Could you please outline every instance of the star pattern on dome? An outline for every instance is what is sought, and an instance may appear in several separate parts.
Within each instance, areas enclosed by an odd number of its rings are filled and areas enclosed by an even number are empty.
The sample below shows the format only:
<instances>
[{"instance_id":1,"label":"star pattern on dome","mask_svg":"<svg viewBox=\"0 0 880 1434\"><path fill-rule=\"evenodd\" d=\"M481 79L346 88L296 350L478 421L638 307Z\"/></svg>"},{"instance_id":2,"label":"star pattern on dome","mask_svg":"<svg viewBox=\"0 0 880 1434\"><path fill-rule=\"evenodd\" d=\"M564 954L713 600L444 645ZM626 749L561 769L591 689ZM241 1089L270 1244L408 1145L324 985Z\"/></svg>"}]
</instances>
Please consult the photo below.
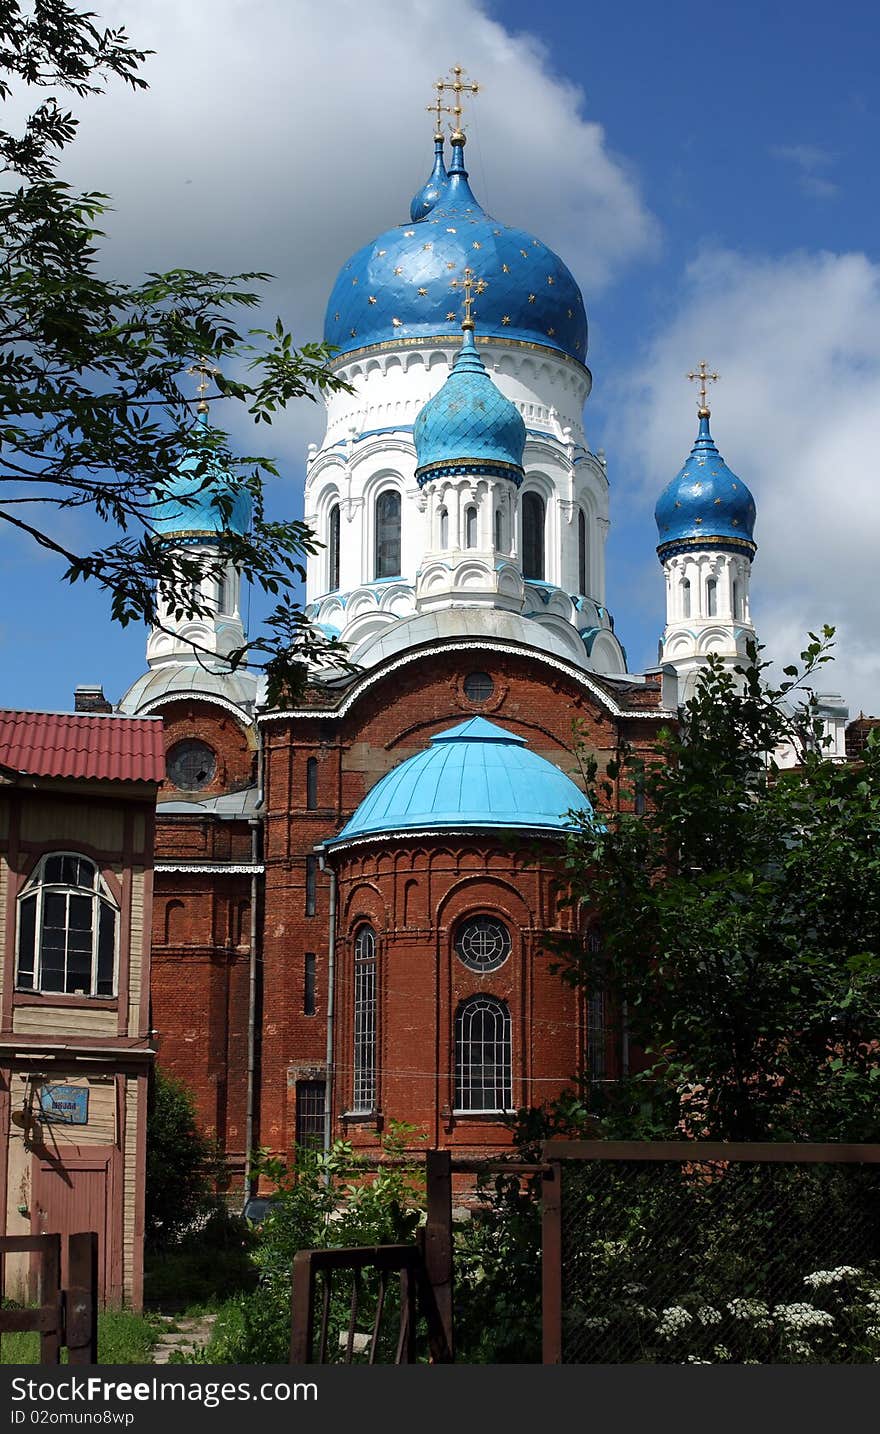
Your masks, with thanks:
<instances>
[{"instance_id":1,"label":"star pattern on dome","mask_svg":"<svg viewBox=\"0 0 880 1434\"><path fill-rule=\"evenodd\" d=\"M480 341L490 341L493 333L505 335L505 342L533 343L562 351L583 362L586 351L586 321L580 291L564 263L535 236L499 224L482 210L467 185L459 155L459 172L449 172L449 179L430 213L407 226L395 226L361 249L341 270L326 313L325 338L343 353L357 347L392 342L400 336L408 341L449 335L458 313L444 305L443 277L462 271L475 250L489 291L479 310Z\"/></svg>"}]
</instances>

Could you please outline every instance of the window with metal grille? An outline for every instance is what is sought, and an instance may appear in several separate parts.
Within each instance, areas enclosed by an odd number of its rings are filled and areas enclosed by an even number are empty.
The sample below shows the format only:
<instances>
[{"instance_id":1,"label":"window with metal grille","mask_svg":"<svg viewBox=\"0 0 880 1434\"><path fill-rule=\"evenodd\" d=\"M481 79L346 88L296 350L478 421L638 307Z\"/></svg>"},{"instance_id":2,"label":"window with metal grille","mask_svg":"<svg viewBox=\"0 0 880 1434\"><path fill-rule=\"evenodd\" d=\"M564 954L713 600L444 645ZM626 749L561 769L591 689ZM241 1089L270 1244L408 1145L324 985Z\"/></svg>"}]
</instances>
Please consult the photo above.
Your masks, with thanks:
<instances>
[{"instance_id":1,"label":"window with metal grille","mask_svg":"<svg viewBox=\"0 0 880 1434\"><path fill-rule=\"evenodd\" d=\"M467 549L477 548L477 510L475 506L469 505L465 511L465 545Z\"/></svg>"},{"instance_id":2,"label":"window with metal grille","mask_svg":"<svg viewBox=\"0 0 880 1434\"><path fill-rule=\"evenodd\" d=\"M511 1110L512 1104L511 1020L507 1004L493 997L480 995L469 999L459 1008L455 1018L455 1111L463 1113L496 1113Z\"/></svg>"},{"instance_id":3,"label":"window with metal grille","mask_svg":"<svg viewBox=\"0 0 880 1434\"><path fill-rule=\"evenodd\" d=\"M707 580L706 588L707 602L707 616L712 617L717 616L718 607L717 600L717 582L713 577Z\"/></svg>"},{"instance_id":4,"label":"window with metal grille","mask_svg":"<svg viewBox=\"0 0 880 1434\"><path fill-rule=\"evenodd\" d=\"M323 1144L324 1132L325 1082L314 1080L296 1082L296 1110L295 1133L296 1145L302 1148L319 1149Z\"/></svg>"},{"instance_id":5,"label":"window with metal grille","mask_svg":"<svg viewBox=\"0 0 880 1434\"><path fill-rule=\"evenodd\" d=\"M355 935L354 948L354 1039L353 1066L354 1074L352 1112L358 1114L371 1114L375 1108L376 1090L376 1021L377 1009L376 970L376 939L372 927L366 924L359 927Z\"/></svg>"},{"instance_id":6,"label":"window with metal grille","mask_svg":"<svg viewBox=\"0 0 880 1434\"><path fill-rule=\"evenodd\" d=\"M472 672L464 679L463 688L466 697L473 703L484 703L492 696L494 689L494 684L490 675L484 672Z\"/></svg>"},{"instance_id":7,"label":"window with metal grille","mask_svg":"<svg viewBox=\"0 0 880 1434\"><path fill-rule=\"evenodd\" d=\"M316 809L318 805L318 760L312 757L307 759L306 768L306 807L310 810Z\"/></svg>"},{"instance_id":8,"label":"window with metal grille","mask_svg":"<svg viewBox=\"0 0 880 1434\"><path fill-rule=\"evenodd\" d=\"M118 908L93 861L73 853L56 853L42 857L18 902L17 985L20 989L92 996L113 996L116 990Z\"/></svg>"},{"instance_id":9,"label":"window with metal grille","mask_svg":"<svg viewBox=\"0 0 880 1434\"><path fill-rule=\"evenodd\" d=\"M304 959L304 981L303 1014L307 1016L314 1016L316 1011L316 957L314 953L306 953Z\"/></svg>"},{"instance_id":10,"label":"window with metal grille","mask_svg":"<svg viewBox=\"0 0 880 1434\"><path fill-rule=\"evenodd\" d=\"M194 739L187 739L175 744L168 752L166 758L167 775L174 785L183 790L201 790L213 780L217 767L217 760L214 751L204 742Z\"/></svg>"},{"instance_id":11,"label":"window with metal grille","mask_svg":"<svg viewBox=\"0 0 880 1434\"><path fill-rule=\"evenodd\" d=\"M578 516L578 571L579 593L586 596L588 592L587 579L587 528L586 517L583 509L579 509Z\"/></svg>"},{"instance_id":12,"label":"window with metal grille","mask_svg":"<svg viewBox=\"0 0 880 1434\"><path fill-rule=\"evenodd\" d=\"M377 497L375 512L376 537L375 542L375 578L381 578L401 575L401 495L393 489L386 489Z\"/></svg>"},{"instance_id":13,"label":"window with metal grille","mask_svg":"<svg viewBox=\"0 0 880 1434\"><path fill-rule=\"evenodd\" d=\"M338 504L334 504L330 510L328 518L327 551L328 575L328 591L332 592L338 590L340 583L340 508Z\"/></svg>"},{"instance_id":14,"label":"window with metal grille","mask_svg":"<svg viewBox=\"0 0 880 1434\"><path fill-rule=\"evenodd\" d=\"M545 528L545 506L542 496L535 492L526 492L522 498L522 549L523 575L526 579L543 580L545 573L544 562Z\"/></svg>"},{"instance_id":15,"label":"window with metal grille","mask_svg":"<svg viewBox=\"0 0 880 1434\"><path fill-rule=\"evenodd\" d=\"M463 964L470 970L478 972L489 972L495 970L505 962L511 951L511 938L508 930L502 922L490 916L479 916L468 920L458 929L455 942L455 950Z\"/></svg>"},{"instance_id":16,"label":"window with metal grille","mask_svg":"<svg viewBox=\"0 0 880 1434\"><path fill-rule=\"evenodd\" d=\"M305 916L312 916L316 915L316 901L318 858L314 855L308 855L306 859L305 884Z\"/></svg>"}]
</instances>

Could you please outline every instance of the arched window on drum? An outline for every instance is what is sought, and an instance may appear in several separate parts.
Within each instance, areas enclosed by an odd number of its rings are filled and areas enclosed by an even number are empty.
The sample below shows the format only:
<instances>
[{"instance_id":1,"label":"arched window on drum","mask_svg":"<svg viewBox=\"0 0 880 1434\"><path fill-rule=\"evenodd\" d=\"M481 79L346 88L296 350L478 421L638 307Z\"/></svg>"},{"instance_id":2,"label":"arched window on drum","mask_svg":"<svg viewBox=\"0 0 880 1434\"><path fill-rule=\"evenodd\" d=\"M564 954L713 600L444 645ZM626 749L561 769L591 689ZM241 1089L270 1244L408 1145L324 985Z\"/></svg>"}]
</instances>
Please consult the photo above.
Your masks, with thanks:
<instances>
[{"instance_id":1,"label":"arched window on drum","mask_svg":"<svg viewBox=\"0 0 880 1434\"><path fill-rule=\"evenodd\" d=\"M543 580L545 576L545 504L541 495L533 490L523 494L521 507L523 575L526 579Z\"/></svg>"},{"instance_id":2,"label":"arched window on drum","mask_svg":"<svg viewBox=\"0 0 880 1434\"><path fill-rule=\"evenodd\" d=\"M386 489L377 496L375 508L375 550L374 577L378 579L401 576L401 500L400 493L393 489Z\"/></svg>"}]
</instances>

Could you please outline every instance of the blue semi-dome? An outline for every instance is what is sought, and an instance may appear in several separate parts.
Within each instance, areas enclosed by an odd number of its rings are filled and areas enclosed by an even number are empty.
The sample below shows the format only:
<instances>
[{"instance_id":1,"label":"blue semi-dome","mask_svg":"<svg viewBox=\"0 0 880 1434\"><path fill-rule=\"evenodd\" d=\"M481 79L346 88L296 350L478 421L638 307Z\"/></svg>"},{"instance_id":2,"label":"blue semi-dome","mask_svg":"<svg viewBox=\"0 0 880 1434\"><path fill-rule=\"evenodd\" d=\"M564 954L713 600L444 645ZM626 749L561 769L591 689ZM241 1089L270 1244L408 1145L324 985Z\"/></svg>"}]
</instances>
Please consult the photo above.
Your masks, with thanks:
<instances>
[{"instance_id":1,"label":"blue semi-dome","mask_svg":"<svg viewBox=\"0 0 880 1434\"><path fill-rule=\"evenodd\" d=\"M524 830L560 833L572 828L571 813L592 814L592 808L587 798L564 772L529 749L522 738L478 716L433 737L428 748L405 761L377 782L340 833L324 843L328 847L369 835L462 828Z\"/></svg>"},{"instance_id":2,"label":"blue semi-dome","mask_svg":"<svg viewBox=\"0 0 880 1434\"><path fill-rule=\"evenodd\" d=\"M418 221L424 218L437 204L447 185L448 177L444 160L444 142L442 134L436 134L434 138L435 142L435 155L433 169L427 181L412 199L410 209L411 221Z\"/></svg>"},{"instance_id":3,"label":"blue semi-dome","mask_svg":"<svg viewBox=\"0 0 880 1434\"><path fill-rule=\"evenodd\" d=\"M501 393L487 372L475 346L473 326L465 321L462 345L448 377L439 391L423 407L417 416L413 431L417 457L416 477L420 487L432 478L453 470L495 474L508 477L519 486L523 478L522 464L526 433L524 422L516 406Z\"/></svg>"},{"instance_id":4,"label":"blue semi-dome","mask_svg":"<svg viewBox=\"0 0 880 1434\"><path fill-rule=\"evenodd\" d=\"M711 436L708 409L701 409L699 432L690 455L677 475L663 491L656 505L655 514L659 538L658 553L662 561L676 552L703 546L745 553L751 558L756 550L753 535L756 512L754 499L748 487L724 462Z\"/></svg>"},{"instance_id":5,"label":"blue semi-dome","mask_svg":"<svg viewBox=\"0 0 880 1434\"><path fill-rule=\"evenodd\" d=\"M207 538L228 530L242 536L249 532L253 516L253 499L245 487L231 484L217 461L210 457L210 450L197 451L204 442L202 425L207 419L201 419L193 436L193 452L181 461L174 476L164 488L162 501L158 503L151 517L152 533L159 537L178 537Z\"/></svg>"},{"instance_id":6,"label":"blue semi-dome","mask_svg":"<svg viewBox=\"0 0 880 1434\"><path fill-rule=\"evenodd\" d=\"M532 234L499 223L483 210L470 189L463 159L464 138L453 138L451 165L439 199L421 219L394 227L357 252L342 269L332 291L326 312L324 338L344 354L372 345L455 336L459 327L459 289L450 286L470 267L486 286L479 299L477 314L481 337L542 346L586 363L587 322L582 295L570 271L557 255Z\"/></svg>"}]
</instances>

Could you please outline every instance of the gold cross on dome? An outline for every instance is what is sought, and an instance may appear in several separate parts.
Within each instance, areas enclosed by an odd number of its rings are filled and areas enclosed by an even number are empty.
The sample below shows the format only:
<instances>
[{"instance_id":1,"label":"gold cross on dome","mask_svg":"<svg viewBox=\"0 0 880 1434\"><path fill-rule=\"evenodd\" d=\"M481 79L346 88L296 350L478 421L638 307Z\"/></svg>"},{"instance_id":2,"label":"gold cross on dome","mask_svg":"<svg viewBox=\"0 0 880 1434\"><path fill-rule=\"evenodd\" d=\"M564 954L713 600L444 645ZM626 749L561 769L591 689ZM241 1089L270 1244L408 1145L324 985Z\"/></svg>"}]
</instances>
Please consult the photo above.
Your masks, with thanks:
<instances>
[{"instance_id":1,"label":"gold cross on dome","mask_svg":"<svg viewBox=\"0 0 880 1434\"><path fill-rule=\"evenodd\" d=\"M487 287L487 281L481 278L475 278L474 271L466 266L463 279L458 279L451 281L450 287L464 290L465 304L465 313L462 328L474 329L473 310L473 294L481 295Z\"/></svg>"},{"instance_id":2,"label":"gold cross on dome","mask_svg":"<svg viewBox=\"0 0 880 1434\"><path fill-rule=\"evenodd\" d=\"M435 82L434 87L437 91L437 97L434 103L426 107L427 111L435 115L435 139L442 139L442 117L444 113L452 114L452 107L442 103L445 83L442 79Z\"/></svg>"},{"instance_id":3,"label":"gold cross on dome","mask_svg":"<svg viewBox=\"0 0 880 1434\"><path fill-rule=\"evenodd\" d=\"M197 392L200 399L196 410L200 413L208 413L208 404L204 396L210 385L210 378L220 373L220 368L208 363L203 357L198 364L191 365L186 371L188 375L199 375L199 382L197 386Z\"/></svg>"},{"instance_id":4,"label":"gold cross on dome","mask_svg":"<svg viewBox=\"0 0 880 1434\"><path fill-rule=\"evenodd\" d=\"M707 400L707 382L718 381L721 376L716 372L710 372L706 360L701 360L697 371L691 372L686 376L690 381L699 381L700 386L699 392L698 413L708 416L709 412Z\"/></svg>"},{"instance_id":5,"label":"gold cross on dome","mask_svg":"<svg viewBox=\"0 0 880 1434\"><path fill-rule=\"evenodd\" d=\"M436 108L439 126L441 109L454 116L453 140L462 136L461 119L463 111L461 101L462 94L467 93L476 96L480 89L479 84L466 79L464 69L456 64L450 71L452 78L440 79L435 82L438 97L436 103ZM452 106L442 106L442 98L445 91L450 91L454 97ZM434 110L435 106L429 107Z\"/></svg>"}]
</instances>

